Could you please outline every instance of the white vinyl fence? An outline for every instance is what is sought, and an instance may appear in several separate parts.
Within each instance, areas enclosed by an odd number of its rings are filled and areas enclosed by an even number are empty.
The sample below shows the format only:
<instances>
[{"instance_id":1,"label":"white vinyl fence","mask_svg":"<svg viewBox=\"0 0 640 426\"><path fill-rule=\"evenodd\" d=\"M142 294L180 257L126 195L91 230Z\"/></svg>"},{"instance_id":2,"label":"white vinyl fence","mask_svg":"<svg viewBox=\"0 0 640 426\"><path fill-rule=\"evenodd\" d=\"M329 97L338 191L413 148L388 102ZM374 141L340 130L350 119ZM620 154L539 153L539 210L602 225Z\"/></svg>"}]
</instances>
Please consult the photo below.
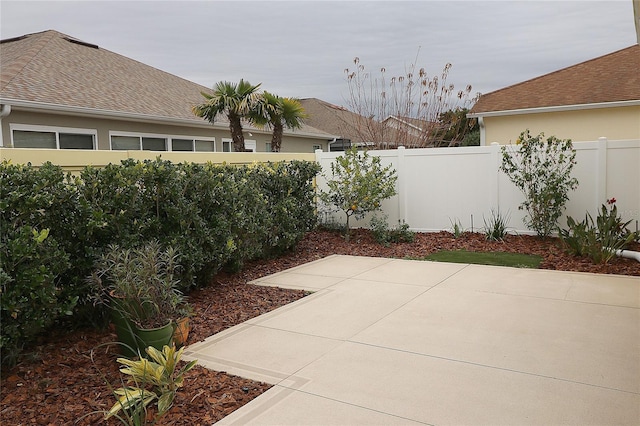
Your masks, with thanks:
<instances>
[{"instance_id":1,"label":"white vinyl fence","mask_svg":"<svg viewBox=\"0 0 640 426\"><path fill-rule=\"evenodd\" d=\"M397 195L382 204L383 214L388 215L390 227L404 220L412 230L424 232L450 230L454 221L461 223L465 230L483 231L484 218L489 219L494 211L510 216L509 225L511 231L521 234L534 234L522 223L525 212L517 209L525 197L499 169L502 154L499 145L494 144L490 146L471 147L411 149L399 148L395 150L369 151L370 156L380 156L383 167L391 163L398 174ZM604 137L596 141L574 142L577 163L571 174L579 180L578 188L571 192L560 225L565 226L567 214L581 221L588 210L594 218L600 207L608 199L616 197L618 211L625 220L632 220L631 228L636 229L640 220L640 140L621 140L609 141ZM316 159L322 166L324 175L331 178L331 162L343 153L316 151ZM325 214L321 206L320 210L324 220L330 219L344 223L344 213ZM370 216L360 221L352 221L354 227L368 227ZM318 177L319 189L326 189L326 178Z\"/></svg>"}]
</instances>

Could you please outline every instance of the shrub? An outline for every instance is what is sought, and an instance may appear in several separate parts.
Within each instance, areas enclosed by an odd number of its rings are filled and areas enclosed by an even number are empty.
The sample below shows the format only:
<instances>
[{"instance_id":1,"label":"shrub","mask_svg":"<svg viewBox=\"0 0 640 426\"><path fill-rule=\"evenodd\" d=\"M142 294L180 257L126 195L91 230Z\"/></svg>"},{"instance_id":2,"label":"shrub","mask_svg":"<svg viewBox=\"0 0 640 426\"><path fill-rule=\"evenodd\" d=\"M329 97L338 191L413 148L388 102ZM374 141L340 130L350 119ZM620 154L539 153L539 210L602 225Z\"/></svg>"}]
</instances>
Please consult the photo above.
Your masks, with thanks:
<instances>
[{"instance_id":1,"label":"shrub","mask_svg":"<svg viewBox=\"0 0 640 426\"><path fill-rule=\"evenodd\" d=\"M510 216L507 212L506 216L501 214L499 210L491 210L491 216L488 220L483 217L485 227L484 228L484 232L487 239L491 241L503 241L508 229L507 225L509 221Z\"/></svg>"},{"instance_id":2,"label":"shrub","mask_svg":"<svg viewBox=\"0 0 640 426\"><path fill-rule=\"evenodd\" d=\"M109 244L116 243L124 247L133 247L143 241L158 239L163 245L175 247L181 254L181 291L187 291L190 287L207 285L213 275L226 265L233 270L239 269L244 261L271 255L287 250L295 245L315 222L312 180L319 170L318 164L305 162L258 164L249 166L176 164L158 159L141 162L126 160L120 165L110 165L102 169L86 168L82 175L82 198L91 208L90 228L94 246L103 251Z\"/></svg>"},{"instance_id":3,"label":"shrub","mask_svg":"<svg viewBox=\"0 0 640 426\"><path fill-rule=\"evenodd\" d=\"M373 216L370 223L371 228L374 239L379 243L387 247L392 243L409 242L413 242L415 239L415 233L409 229L409 225L403 221L398 223L396 227L390 229L387 223L388 219L386 215L382 217Z\"/></svg>"},{"instance_id":4,"label":"shrub","mask_svg":"<svg viewBox=\"0 0 640 426\"><path fill-rule=\"evenodd\" d=\"M349 217L363 218L367 213L379 210L382 201L391 197L396 194L395 184L397 177L395 170L390 166L382 168L379 156L371 156L365 151L359 152L355 146L337 158L331 165L332 180L326 177L329 190L320 192L320 199L327 204L334 205L346 214L345 235L348 242L349 236Z\"/></svg>"},{"instance_id":5,"label":"shrub","mask_svg":"<svg viewBox=\"0 0 640 426\"><path fill-rule=\"evenodd\" d=\"M0 336L0 348L3 366L11 366L16 362L18 354L26 344L32 341L63 315L70 315L77 299L64 299L59 276L70 266L69 257L51 236L48 229L38 230L26 225L15 228L10 225L3 227L0 243L0 299L2 332Z\"/></svg>"},{"instance_id":6,"label":"shrub","mask_svg":"<svg viewBox=\"0 0 640 426\"><path fill-rule=\"evenodd\" d=\"M0 164L0 219L3 223L0 233L14 231L23 226L27 226L40 231L48 228L49 235L47 244L53 244L67 256L73 260L68 267L59 272L58 280L62 284L60 298L65 299L79 299L79 305L86 301L87 289L83 279L90 269L93 259L91 246L86 243L86 224L88 220L88 211L79 202L77 188L78 178L66 173L59 167L48 162L37 168L26 165L15 165L5 161Z\"/></svg>"},{"instance_id":7,"label":"shrub","mask_svg":"<svg viewBox=\"0 0 640 426\"><path fill-rule=\"evenodd\" d=\"M63 173L61 168L48 163L39 168L2 162L0 168L2 183L0 187L0 240L2 256L2 339L21 344L33 338L36 327L26 326L23 340L15 342L13 327L9 319L18 312L4 306L5 302L15 304L14 300L29 300L33 282L42 282L42 291L20 309L43 309L35 323L42 331L56 320L63 319L76 300L74 315L75 323L96 325L107 316L90 303L93 294L85 279L91 272L94 262L113 244L128 249L156 239L164 247L172 246L180 252L180 291L187 292L190 288L209 284L212 276L226 265L237 268L245 261L274 254L292 248L316 222L312 179L320 169L316 163L298 162L247 166L176 164L159 159L141 162L129 159L103 168L85 167L78 177ZM40 237L46 228L49 236L34 244L34 229ZM17 262L18 256L27 256L28 261ZM28 281L30 274L39 276L36 281Z\"/></svg>"},{"instance_id":8,"label":"shrub","mask_svg":"<svg viewBox=\"0 0 640 426\"><path fill-rule=\"evenodd\" d=\"M567 252L579 256L586 256L591 258L594 263L607 263L614 257L617 250L623 249L630 243L640 236L639 232L632 232L627 228L631 221L625 222L618 215L614 197L602 205L595 221L587 211L584 221L578 222L568 215L567 222L568 229L559 229L559 236Z\"/></svg>"},{"instance_id":9,"label":"shrub","mask_svg":"<svg viewBox=\"0 0 640 426\"><path fill-rule=\"evenodd\" d=\"M571 172L575 162L576 153L570 139L562 140L552 136L544 140L544 133L534 137L527 130L521 133L517 141L518 151L513 151L507 147L502 147L502 162L500 168L525 195L525 201L518 207L527 211L524 221L527 226L532 229L541 237L548 237L557 227L557 222L563 211L568 198L568 192L575 189L578 184L577 179L571 177Z\"/></svg>"}]
</instances>

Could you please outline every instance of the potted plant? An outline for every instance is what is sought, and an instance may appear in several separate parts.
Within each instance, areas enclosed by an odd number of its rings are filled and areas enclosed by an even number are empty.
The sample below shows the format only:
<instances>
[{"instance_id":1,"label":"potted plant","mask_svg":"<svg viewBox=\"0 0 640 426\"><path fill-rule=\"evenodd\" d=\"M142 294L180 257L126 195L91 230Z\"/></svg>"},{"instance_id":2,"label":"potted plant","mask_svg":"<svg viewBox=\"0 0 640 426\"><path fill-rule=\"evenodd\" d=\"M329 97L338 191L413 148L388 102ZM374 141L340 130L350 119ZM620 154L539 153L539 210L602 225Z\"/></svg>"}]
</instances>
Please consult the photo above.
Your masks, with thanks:
<instances>
[{"instance_id":1,"label":"potted plant","mask_svg":"<svg viewBox=\"0 0 640 426\"><path fill-rule=\"evenodd\" d=\"M142 351L149 345L159 349L170 342L174 333L176 320L183 317L190 308L182 294L178 289L179 280L177 276L179 255L173 247L162 248L159 242L154 240L134 249L123 248L111 244L96 264L96 268L90 279L98 287L97 292L100 300L109 304L117 333L125 354L132 356Z\"/></svg>"}]
</instances>

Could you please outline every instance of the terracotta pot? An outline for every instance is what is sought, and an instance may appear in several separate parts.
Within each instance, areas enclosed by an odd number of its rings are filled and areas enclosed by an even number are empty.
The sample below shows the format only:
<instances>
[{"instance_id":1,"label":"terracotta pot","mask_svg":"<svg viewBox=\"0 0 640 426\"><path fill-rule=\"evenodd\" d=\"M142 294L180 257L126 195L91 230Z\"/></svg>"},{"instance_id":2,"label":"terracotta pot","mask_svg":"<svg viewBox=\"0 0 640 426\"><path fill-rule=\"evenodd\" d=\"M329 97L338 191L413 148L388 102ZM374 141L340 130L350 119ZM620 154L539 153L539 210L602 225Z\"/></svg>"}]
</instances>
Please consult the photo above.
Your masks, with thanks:
<instances>
[{"instance_id":1,"label":"terracotta pot","mask_svg":"<svg viewBox=\"0 0 640 426\"><path fill-rule=\"evenodd\" d=\"M186 344L190 329L189 317L184 317L174 322L174 326L173 341L176 347L182 346Z\"/></svg>"}]
</instances>

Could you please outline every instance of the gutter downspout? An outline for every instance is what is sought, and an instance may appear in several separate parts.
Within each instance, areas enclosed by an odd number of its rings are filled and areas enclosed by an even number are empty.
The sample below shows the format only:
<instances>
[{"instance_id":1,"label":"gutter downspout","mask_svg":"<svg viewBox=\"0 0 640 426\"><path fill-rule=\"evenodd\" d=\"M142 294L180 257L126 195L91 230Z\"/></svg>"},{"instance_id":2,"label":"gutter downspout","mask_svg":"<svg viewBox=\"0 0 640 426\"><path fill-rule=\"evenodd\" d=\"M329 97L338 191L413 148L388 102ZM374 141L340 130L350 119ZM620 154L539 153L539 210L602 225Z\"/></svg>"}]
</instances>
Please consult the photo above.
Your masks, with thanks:
<instances>
[{"instance_id":1,"label":"gutter downspout","mask_svg":"<svg viewBox=\"0 0 640 426\"><path fill-rule=\"evenodd\" d=\"M486 146L486 132L484 120L482 116L481 116L479 117L478 118L478 122L480 130L480 146Z\"/></svg>"},{"instance_id":2,"label":"gutter downspout","mask_svg":"<svg viewBox=\"0 0 640 426\"><path fill-rule=\"evenodd\" d=\"M333 140L329 141L328 144L328 152L331 152L331 145L337 141L337 138L335 137L334 136Z\"/></svg>"},{"instance_id":3,"label":"gutter downspout","mask_svg":"<svg viewBox=\"0 0 640 426\"><path fill-rule=\"evenodd\" d=\"M640 252L633 251L629 250L615 250L615 253L617 256L632 259L634 259L640 262Z\"/></svg>"},{"instance_id":4,"label":"gutter downspout","mask_svg":"<svg viewBox=\"0 0 640 426\"><path fill-rule=\"evenodd\" d=\"M3 138L2 123L2 119L8 116L11 112L11 105L7 104L2 104L0 110L0 147L4 147Z\"/></svg>"}]
</instances>

